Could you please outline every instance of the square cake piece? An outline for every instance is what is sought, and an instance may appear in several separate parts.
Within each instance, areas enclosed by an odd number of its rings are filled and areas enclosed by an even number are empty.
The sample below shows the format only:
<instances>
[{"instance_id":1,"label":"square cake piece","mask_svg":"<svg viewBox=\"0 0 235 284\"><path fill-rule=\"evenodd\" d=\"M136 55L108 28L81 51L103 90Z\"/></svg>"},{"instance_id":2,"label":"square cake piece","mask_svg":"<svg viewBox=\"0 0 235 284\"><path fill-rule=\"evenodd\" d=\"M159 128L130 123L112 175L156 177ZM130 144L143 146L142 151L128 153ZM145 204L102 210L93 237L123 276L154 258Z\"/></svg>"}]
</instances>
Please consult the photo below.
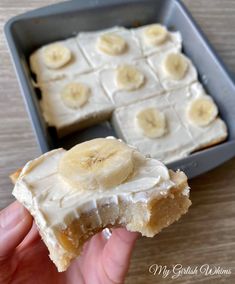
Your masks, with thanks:
<instances>
[{"instance_id":1,"label":"square cake piece","mask_svg":"<svg viewBox=\"0 0 235 284\"><path fill-rule=\"evenodd\" d=\"M130 30L126 29L123 27L114 27L103 31L87 32L83 32L78 34L77 39L79 45L90 63L94 68L98 68L105 65L112 65L118 64L123 62L129 62L135 59L139 58L143 56L137 40L133 35Z\"/></svg>"},{"instance_id":2,"label":"square cake piece","mask_svg":"<svg viewBox=\"0 0 235 284\"><path fill-rule=\"evenodd\" d=\"M123 62L122 64L116 66L110 67L100 70L99 75L101 83L105 90L108 95L115 106L120 106L125 105L141 100L148 98L154 95L159 95L164 91L156 75L152 70L144 58L130 63Z\"/></svg>"},{"instance_id":3,"label":"square cake piece","mask_svg":"<svg viewBox=\"0 0 235 284\"><path fill-rule=\"evenodd\" d=\"M211 96L207 95L201 84L197 82L184 89L172 91L166 94L167 99L169 103L171 103L177 114L181 122L189 132L196 146L195 150L201 149L205 147L208 147L221 142L226 139L228 134L226 125L223 120L219 118L218 113L219 112L217 107Z\"/></svg>"},{"instance_id":4,"label":"square cake piece","mask_svg":"<svg viewBox=\"0 0 235 284\"><path fill-rule=\"evenodd\" d=\"M40 104L44 118L49 126L53 126L56 128L59 138L76 130L82 129L89 126L100 122L109 118L113 109L113 106L111 102L107 97L99 83L96 75L92 72L75 77L72 79L65 79L47 83L41 85L42 98Z\"/></svg>"},{"instance_id":5,"label":"square cake piece","mask_svg":"<svg viewBox=\"0 0 235 284\"><path fill-rule=\"evenodd\" d=\"M139 42L142 49L143 54L146 56L154 53L163 52L170 49L175 49L179 51L181 51L182 47L182 38L180 32L172 32L168 30L167 29L167 28L159 24L153 24L149 25L143 26L133 29L132 30L132 31L137 38Z\"/></svg>"},{"instance_id":6,"label":"square cake piece","mask_svg":"<svg viewBox=\"0 0 235 284\"><path fill-rule=\"evenodd\" d=\"M147 237L152 237L186 213L191 203L189 196L189 188L186 175L182 172L176 172L170 171L159 161L145 157L134 148L128 146L116 139L99 138L79 144L68 151L61 149L53 150L26 164L19 176L14 187L13 194L32 214L43 240L48 248L51 259L57 267L58 271L65 271L73 259L80 255L84 243L97 233L107 227L125 227L130 231L136 231Z\"/></svg>"},{"instance_id":7,"label":"square cake piece","mask_svg":"<svg viewBox=\"0 0 235 284\"><path fill-rule=\"evenodd\" d=\"M195 149L195 144L189 132L180 120L176 112L167 100L165 95L161 96L157 96L153 98L130 105L121 107L116 109L113 114L112 121L115 130L119 137L129 144L135 146L142 153L158 159L166 163L171 162L186 156Z\"/></svg>"},{"instance_id":8,"label":"square cake piece","mask_svg":"<svg viewBox=\"0 0 235 284\"><path fill-rule=\"evenodd\" d=\"M30 67L32 72L35 73L37 82L39 83L46 82L66 77L70 77L90 71L91 67L83 55L77 43L76 38L72 38L65 40L56 42L43 46L34 52L30 57Z\"/></svg>"},{"instance_id":9,"label":"square cake piece","mask_svg":"<svg viewBox=\"0 0 235 284\"><path fill-rule=\"evenodd\" d=\"M190 59L181 53L180 53L176 48L172 49L153 54L147 58L148 62L153 69L156 73L159 79L165 90L170 90L182 88L189 85L197 80L197 71Z\"/></svg>"}]
</instances>

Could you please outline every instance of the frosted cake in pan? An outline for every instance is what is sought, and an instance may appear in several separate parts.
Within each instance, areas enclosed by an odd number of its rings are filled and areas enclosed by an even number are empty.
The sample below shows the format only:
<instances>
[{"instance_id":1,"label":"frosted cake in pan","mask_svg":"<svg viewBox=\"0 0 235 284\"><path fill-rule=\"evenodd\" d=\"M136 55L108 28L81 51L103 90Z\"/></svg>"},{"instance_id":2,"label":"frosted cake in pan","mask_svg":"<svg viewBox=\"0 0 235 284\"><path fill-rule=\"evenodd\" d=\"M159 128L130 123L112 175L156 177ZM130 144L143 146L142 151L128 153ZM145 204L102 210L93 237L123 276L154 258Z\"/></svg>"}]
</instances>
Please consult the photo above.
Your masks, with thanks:
<instances>
[{"instance_id":1,"label":"frosted cake in pan","mask_svg":"<svg viewBox=\"0 0 235 284\"><path fill-rule=\"evenodd\" d=\"M135 146L143 153L167 163L183 158L187 156L194 151L208 147L225 140L227 136L227 129L225 124L218 116L218 110L216 105L212 98L206 94L202 87L198 82L188 87L170 92L161 97L157 96L153 98L127 106L120 107L114 111L112 120L114 128L120 137L128 143Z\"/></svg>"},{"instance_id":2,"label":"frosted cake in pan","mask_svg":"<svg viewBox=\"0 0 235 284\"><path fill-rule=\"evenodd\" d=\"M135 146L143 153L167 162L171 162L184 157L197 150L222 142L227 136L227 129L225 124L218 116L218 108L212 98L206 94L198 81L197 71L192 61L182 53L182 37L178 31L173 32L158 23L145 26L129 29L122 27L115 27L104 30L81 32L77 37L58 42L42 47L31 55L30 61L32 70L37 73L38 85L42 92L41 108L45 119L49 126L53 126L57 129L57 133L60 137L104 120L110 120L112 115L113 125L117 135L131 145ZM85 86L78 86L62 91L66 82L79 82L84 80ZM73 63L71 58L71 53L76 54L77 58ZM40 64L35 64L35 58ZM89 90L93 91L91 97ZM93 86L88 90L88 85ZM49 80L46 84L43 80Z\"/></svg>"}]
</instances>

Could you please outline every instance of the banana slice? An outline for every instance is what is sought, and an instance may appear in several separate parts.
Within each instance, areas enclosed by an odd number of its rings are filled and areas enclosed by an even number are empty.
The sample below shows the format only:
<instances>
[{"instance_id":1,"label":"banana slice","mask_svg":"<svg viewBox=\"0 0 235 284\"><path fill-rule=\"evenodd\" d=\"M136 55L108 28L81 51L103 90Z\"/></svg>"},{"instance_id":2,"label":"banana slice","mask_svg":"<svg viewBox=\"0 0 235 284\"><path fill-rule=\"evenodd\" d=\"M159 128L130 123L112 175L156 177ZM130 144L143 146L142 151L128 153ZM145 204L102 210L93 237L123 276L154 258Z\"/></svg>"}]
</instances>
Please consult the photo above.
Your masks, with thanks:
<instances>
[{"instance_id":1,"label":"banana slice","mask_svg":"<svg viewBox=\"0 0 235 284\"><path fill-rule=\"evenodd\" d=\"M45 65L49 68L54 69L58 69L62 67L70 61L72 56L71 51L66 47L61 44L57 44L52 44L44 48L43 53L43 60Z\"/></svg>"},{"instance_id":2,"label":"banana slice","mask_svg":"<svg viewBox=\"0 0 235 284\"><path fill-rule=\"evenodd\" d=\"M143 36L144 34L144 39L147 45L153 45L151 46L159 45L163 44L167 39L168 37L168 33L167 29L163 26L159 24L155 24L148 26L144 31Z\"/></svg>"},{"instance_id":3,"label":"banana slice","mask_svg":"<svg viewBox=\"0 0 235 284\"><path fill-rule=\"evenodd\" d=\"M74 147L66 153L60 161L58 171L63 180L68 183L77 190L93 190L96 188L105 188L105 189L117 186L127 179L133 170L133 149L116 139L97 138L80 144Z\"/></svg>"},{"instance_id":4,"label":"banana slice","mask_svg":"<svg viewBox=\"0 0 235 284\"><path fill-rule=\"evenodd\" d=\"M107 34L102 35L98 38L97 43L97 48L101 51L109 55L116 56L114 55L119 55L125 52L125 51L127 47L126 41L121 37L117 35L111 33L107 33Z\"/></svg>"},{"instance_id":5,"label":"banana slice","mask_svg":"<svg viewBox=\"0 0 235 284\"><path fill-rule=\"evenodd\" d=\"M116 70L116 83L119 88L123 90L131 91L139 89L143 84L145 79L145 78L144 74L135 67L131 65L123 64L124 65L120 65Z\"/></svg>"},{"instance_id":6,"label":"banana slice","mask_svg":"<svg viewBox=\"0 0 235 284\"><path fill-rule=\"evenodd\" d=\"M179 53L169 53L165 58L163 61L163 67L165 72L168 76L174 80L179 80L183 79L188 69L188 63L187 59L183 54Z\"/></svg>"},{"instance_id":7,"label":"banana slice","mask_svg":"<svg viewBox=\"0 0 235 284\"><path fill-rule=\"evenodd\" d=\"M138 126L143 134L144 135L150 138L158 138L164 135L167 131L166 119L165 114L159 111L155 108L146 108L138 113L136 119L137 117L137 122Z\"/></svg>"},{"instance_id":8,"label":"banana slice","mask_svg":"<svg viewBox=\"0 0 235 284\"><path fill-rule=\"evenodd\" d=\"M72 83L68 83L62 90L60 95L63 102L66 106L70 108L75 109L79 108L86 104L88 100L91 93L90 89L87 85L80 83L74 82L70 82Z\"/></svg>"},{"instance_id":9,"label":"banana slice","mask_svg":"<svg viewBox=\"0 0 235 284\"><path fill-rule=\"evenodd\" d=\"M207 96L204 96L204 97L196 99L190 103L187 109L187 116L190 122L195 125L201 127L209 125L212 121L214 121L218 114L218 109L217 107L211 98Z\"/></svg>"}]
</instances>

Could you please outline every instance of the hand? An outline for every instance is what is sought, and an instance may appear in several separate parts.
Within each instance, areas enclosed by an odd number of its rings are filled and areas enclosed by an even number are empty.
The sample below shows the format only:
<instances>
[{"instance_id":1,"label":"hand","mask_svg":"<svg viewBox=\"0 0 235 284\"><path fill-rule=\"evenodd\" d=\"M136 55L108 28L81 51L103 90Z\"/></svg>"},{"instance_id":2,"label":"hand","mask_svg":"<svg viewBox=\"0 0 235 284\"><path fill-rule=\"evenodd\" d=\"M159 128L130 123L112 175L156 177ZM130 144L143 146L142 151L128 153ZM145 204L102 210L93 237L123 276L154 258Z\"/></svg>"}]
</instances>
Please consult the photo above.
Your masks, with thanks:
<instances>
[{"instance_id":1,"label":"hand","mask_svg":"<svg viewBox=\"0 0 235 284\"><path fill-rule=\"evenodd\" d=\"M43 284L67 284L112 284L123 283L128 269L131 253L135 242L139 233L132 233L122 228L113 230L111 237L107 240L102 233L98 233L89 241L85 245L82 253L80 257L74 260L66 272L58 273L56 267L49 258L47 249L41 239L31 216L28 212L21 204L16 201L0 212L0 283L5 284L28 284L32 283Z\"/></svg>"}]
</instances>

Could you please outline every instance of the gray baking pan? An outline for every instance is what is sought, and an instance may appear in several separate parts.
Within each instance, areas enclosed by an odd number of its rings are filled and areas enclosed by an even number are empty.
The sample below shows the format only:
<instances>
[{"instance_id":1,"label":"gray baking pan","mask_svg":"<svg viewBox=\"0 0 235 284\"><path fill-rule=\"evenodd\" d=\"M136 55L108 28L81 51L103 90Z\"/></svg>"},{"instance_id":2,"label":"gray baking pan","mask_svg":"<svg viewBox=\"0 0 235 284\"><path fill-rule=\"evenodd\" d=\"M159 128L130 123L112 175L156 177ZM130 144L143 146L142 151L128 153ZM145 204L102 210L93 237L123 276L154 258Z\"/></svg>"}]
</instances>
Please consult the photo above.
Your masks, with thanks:
<instances>
[{"instance_id":1,"label":"gray baking pan","mask_svg":"<svg viewBox=\"0 0 235 284\"><path fill-rule=\"evenodd\" d=\"M32 11L12 18L5 24L5 33L22 92L33 127L42 152L59 147L69 148L77 143L96 137L103 137L115 134L108 122L89 128L84 131L75 133L60 140L56 137L54 129L48 129L41 115L38 103L38 98L41 94L33 88L28 61L29 56L34 50L47 43L73 36L81 31L104 29L116 25L122 25L128 27L156 22L164 23L170 30L179 30L182 34L184 51L192 60L199 72L199 78L205 88L213 97L219 107L221 116L225 121L229 130L228 139L222 144L198 152L168 165L172 169L183 169L190 179L213 168L235 156L235 85L229 73L210 45L200 29L182 3L176 0L84 0L77 0L57 4Z\"/></svg>"}]
</instances>

